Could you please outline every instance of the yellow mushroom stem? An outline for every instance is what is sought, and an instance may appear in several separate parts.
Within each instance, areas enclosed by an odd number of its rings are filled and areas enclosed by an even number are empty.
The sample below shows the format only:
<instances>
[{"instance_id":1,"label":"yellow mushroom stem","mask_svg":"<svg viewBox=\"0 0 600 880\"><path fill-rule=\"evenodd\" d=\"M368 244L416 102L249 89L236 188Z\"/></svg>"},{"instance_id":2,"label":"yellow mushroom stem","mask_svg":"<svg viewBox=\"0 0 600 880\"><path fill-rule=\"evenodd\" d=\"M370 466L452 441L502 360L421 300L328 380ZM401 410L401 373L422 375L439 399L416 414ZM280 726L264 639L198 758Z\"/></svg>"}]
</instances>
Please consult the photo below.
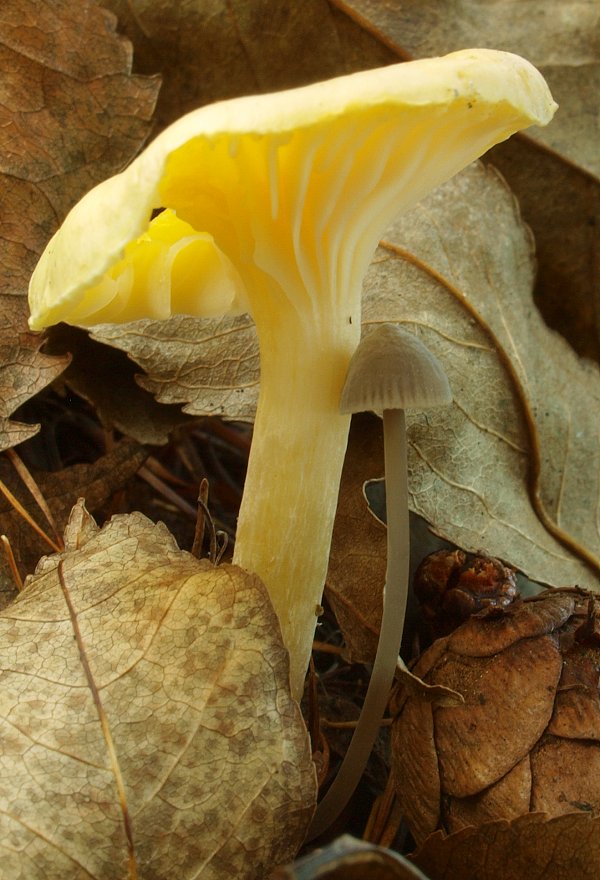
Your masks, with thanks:
<instances>
[{"instance_id":1,"label":"yellow mushroom stem","mask_svg":"<svg viewBox=\"0 0 600 880\"><path fill-rule=\"evenodd\" d=\"M261 352L261 385L253 436L261 439L252 445L237 528L234 562L257 573L270 587L270 595L281 624L283 639L290 652L292 690L297 698L301 696L325 580L341 472L346 448L350 416L339 414L339 399L350 359L360 336L360 322L346 314L345 325L333 320L321 323L321 336L294 315L261 329L259 315L257 321Z\"/></svg>"}]
</instances>

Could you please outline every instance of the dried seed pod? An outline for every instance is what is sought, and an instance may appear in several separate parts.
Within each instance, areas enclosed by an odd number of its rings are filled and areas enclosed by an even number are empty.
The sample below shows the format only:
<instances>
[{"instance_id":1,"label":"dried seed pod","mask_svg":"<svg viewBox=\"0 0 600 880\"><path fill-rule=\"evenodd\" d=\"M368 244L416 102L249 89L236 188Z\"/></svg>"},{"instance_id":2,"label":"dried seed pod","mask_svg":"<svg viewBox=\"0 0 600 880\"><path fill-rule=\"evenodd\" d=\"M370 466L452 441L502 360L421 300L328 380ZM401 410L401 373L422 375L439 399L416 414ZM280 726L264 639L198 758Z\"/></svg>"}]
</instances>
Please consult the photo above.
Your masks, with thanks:
<instances>
[{"instance_id":1,"label":"dried seed pod","mask_svg":"<svg viewBox=\"0 0 600 880\"><path fill-rule=\"evenodd\" d=\"M472 615L487 610L506 607L518 596L515 571L493 557L482 555L469 555L458 549L453 551L441 550L428 555L416 570L414 578L414 590L433 637L438 637L449 633Z\"/></svg>"},{"instance_id":2,"label":"dried seed pod","mask_svg":"<svg viewBox=\"0 0 600 880\"><path fill-rule=\"evenodd\" d=\"M408 694L392 729L393 760L398 795L414 838L419 843L439 827L449 832L495 819L512 819L528 812L545 811L551 816L577 811L600 815L600 625L600 599L577 589L548 591L530 600L517 600L494 614L472 617L446 638L438 640L423 654L413 671L428 683L447 686L463 695L466 703L456 706L432 706Z\"/></svg>"}]
</instances>

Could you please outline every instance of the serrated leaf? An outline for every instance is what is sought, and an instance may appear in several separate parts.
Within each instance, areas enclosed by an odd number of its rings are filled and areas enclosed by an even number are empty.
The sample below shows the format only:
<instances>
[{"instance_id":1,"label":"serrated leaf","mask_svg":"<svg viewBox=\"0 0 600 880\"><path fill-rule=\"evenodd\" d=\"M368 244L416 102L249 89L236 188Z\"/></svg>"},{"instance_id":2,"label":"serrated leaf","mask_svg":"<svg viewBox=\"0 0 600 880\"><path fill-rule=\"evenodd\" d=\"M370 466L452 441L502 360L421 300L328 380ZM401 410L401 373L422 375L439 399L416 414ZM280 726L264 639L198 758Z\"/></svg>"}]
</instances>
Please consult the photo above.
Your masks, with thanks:
<instances>
[{"instance_id":1,"label":"serrated leaf","mask_svg":"<svg viewBox=\"0 0 600 880\"><path fill-rule=\"evenodd\" d=\"M158 87L157 80L131 74L131 46L115 33L115 18L88 0L77 3L57 0L39 5L28 0L5 0L0 23L0 58L3 74L0 84L0 121L4 137L0 151L1 217L0 256L0 449L13 446L35 433L38 427L11 422L9 417L18 407L55 378L68 363L68 358L52 358L40 353L41 336L28 332L26 294L29 276L43 248L72 205L91 186L120 168L139 148L147 136Z\"/></svg>"}]
</instances>

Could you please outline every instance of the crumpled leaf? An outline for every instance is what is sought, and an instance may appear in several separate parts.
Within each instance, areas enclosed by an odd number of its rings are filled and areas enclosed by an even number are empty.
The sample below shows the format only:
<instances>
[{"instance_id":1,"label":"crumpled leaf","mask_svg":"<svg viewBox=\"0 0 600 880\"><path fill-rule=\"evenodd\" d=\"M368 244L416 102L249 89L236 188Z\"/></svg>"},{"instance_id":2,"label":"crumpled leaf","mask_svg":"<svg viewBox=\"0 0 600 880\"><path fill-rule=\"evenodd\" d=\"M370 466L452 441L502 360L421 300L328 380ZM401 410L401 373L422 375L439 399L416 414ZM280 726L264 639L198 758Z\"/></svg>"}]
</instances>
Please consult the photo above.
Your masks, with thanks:
<instances>
[{"instance_id":1,"label":"crumpled leaf","mask_svg":"<svg viewBox=\"0 0 600 880\"><path fill-rule=\"evenodd\" d=\"M363 880L368 876L369 880L427 880L423 874L409 861L394 851L358 840L349 835L342 835L327 846L317 850L299 860L292 865L278 869L270 875L270 880Z\"/></svg>"},{"instance_id":2,"label":"crumpled leaf","mask_svg":"<svg viewBox=\"0 0 600 880\"><path fill-rule=\"evenodd\" d=\"M170 0L102 0L102 4L118 15L120 27L134 45L136 70L145 73L161 73L163 85L157 107L157 120L162 128L184 113L208 103L241 95L279 90L369 67L376 67L394 58L391 51L333 9L326 0L306 0L300 5L281 4L275 0L190 0L174 3Z\"/></svg>"},{"instance_id":3,"label":"crumpled leaf","mask_svg":"<svg viewBox=\"0 0 600 880\"><path fill-rule=\"evenodd\" d=\"M541 69L560 108L551 125L544 129L534 128L494 148L487 157L502 170L521 203L525 219L533 229L538 247L540 268L538 304L550 325L567 337L578 353L600 360L600 300L597 259L600 230L600 32L597 5L570 0L496 0L485 5L485 14L475 9L472 0L454 0L450 11L445 0L409 0L400 4L383 3L378 0L332 0L343 11L357 19L372 35L390 45L401 58L436 56L469 45L494 47L523 55Z\"/></svg>"},{"instance_id":4,"label":"crumpled leaf","mask_svg":"<svg viewBox=\"0 0 600 880\"><path fill-rule=\"evenodd\" d=\"M524 880L566 880L595 880L600 871L600 819L594 819L584 814L566 814L549 820L541 813L523 815L512 822L504 821L490 822L476 828L471 826L446 837L440 831L428 838L411 858L433 880Z\"/></svg>"},{"instance_id":5,"label":"crumpled leaf","mask_svg":"<svg viewBox=\"0 0 600 880\"><path fill-rule=\"evenodd\" d=\"M326 594L344 636L345 648L350 658L356 662L372 662L376 654L383 605L382 601L386 570L386 527L369 513L363 489L366 466L370 469L369 477L384 475L382 423L370 414L358 414L352 418L348 449L342 473L326 583Z\"/></svg>"},{"instance_id":6,"label":"crumpled leaf","mask_svg":"<svg viewBox=\"0 0 600 880\"><path fill-rule=\"evenodd\" d=\"M24 298L30 273L46 243L70 207L87 189L121 167L135 153L146 138L158 88L157 80L131 74L131 47L114 33L114 17L87 0L76 3L60 0L39 4L29 0L4 0L0 25L0 59L3 75L0 84L0 123L4 134L0 154L0 266L2 270L0 277L0 448L11 446L34 434L37 428L8 422L10 414L63 370L68 359L51 359L39 353L41 337L27 330L27 305Z\"/></svg>"},{"instance_id":7,"label":"crumpled leaf","mask_svg":"<svg viewBox=\"0 0 600 880\"><path fill-rule=\"evenodd\" d=\"M65 536L66 553L44 559L14 604L0 615L3 667L0 698L3 750L0 827L3 878L49 879L87 876L99 880L134 876L133 863L142 878L262 878L272 866L292 858L307 827L315 797L314 771L299 707L289 697L288 661L264 587L258 579L233 566L215 567L179 550L164 526L153 524L140 514L118 516L99 531L82 506L75 508Z\"/></svg>"}]
</instances>

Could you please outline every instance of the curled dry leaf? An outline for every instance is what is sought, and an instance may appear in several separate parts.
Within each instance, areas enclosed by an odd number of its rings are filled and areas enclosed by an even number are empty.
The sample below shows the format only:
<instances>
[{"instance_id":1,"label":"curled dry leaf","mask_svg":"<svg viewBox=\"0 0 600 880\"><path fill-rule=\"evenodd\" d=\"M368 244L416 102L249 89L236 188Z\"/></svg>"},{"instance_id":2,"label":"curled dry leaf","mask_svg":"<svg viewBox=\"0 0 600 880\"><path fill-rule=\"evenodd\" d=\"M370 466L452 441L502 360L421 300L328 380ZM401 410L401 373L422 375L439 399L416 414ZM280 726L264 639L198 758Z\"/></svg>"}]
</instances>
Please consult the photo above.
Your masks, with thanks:
<instances>
[{"instance_id":1,"label":"curled dry leaf","mask_svg":"<svg viewBox=\"0 0 600 880\"><path fill-rule=\"evenodd\" d=\"M513 821L497 821L487 823L477 828L468 827L447 837L439 832L427 839L412 858L431 880L517 880L566 880L596 880L600 871L600 819L580 814L569 814L550 819L540 813L524 815Z\"/></svg>"},{"instance_id":2,"label":"curled dry leaf","mask_svg":"<svg viewBox=\"0 0 600 880\"><path fill-rule=\"evenodd\" d=\"M0 119L4 136L0 153L1 220L0 251L0 448L10 447L34 434L38 428L9 422L9 415L62 371L68 361L40 355L40 336L28 332L26 294L28 278L37 258L70 207L90 187L131 159L147 136L158 87L157 80L131 75L131 46L116 34L114 17L87 0L77 3L60 0L39 4L26 0L5 0L0 25L0 58L3 74L0 86Z\"/></svg>"},{"instance_id":3,"label":"curled dry leaf","mask_svg":"<svg viewBox=\"0 0 600 880\"><path fill-rule=\"evenodd\" d=\"M65 535L66 552L44 559L15 603L0 615L3 666L0 696L3 749L0 847L4 878L144 878L262 878L272 866L292 858L305 832L315 798L314 771L299 707L289 697L288 660L266 592L259 579L231 566L214 567L178 550L167 530L140 515L118 516L99 531L82 506L75 508Z\"/></svg>"},{"instance_id":4,"label":"curled dry leaf","mask_svg":"<svg viewBox=\"0 0 600 880\"><path fill-rule=\"evenodd\" d=\"M259 363L258 343L254 324L249 315L211 319L201 319L185 316L175 316L165 321L145 320L128 324L110 324L98 325L90 331L94 339L126 351L148 374L138 377L139 384L164 404L185 404L184 411L194 415L220 415L239 420L253 420L258 397Z\"/></svg>"},{"instance_id":5,"label":"curled dry leaf","mask_svg":"<svg viewBox=\"0 0 600 880\"><path fill-rule=\"evenodd\" d=\"M417 867L398 853L366 842L357 840L349 835L344 835L325 847L316 851L287 867L278 869L270 875L269 880L363 880L367 877L371 880L428 880Z\"/></svg>"}]
</instances>

